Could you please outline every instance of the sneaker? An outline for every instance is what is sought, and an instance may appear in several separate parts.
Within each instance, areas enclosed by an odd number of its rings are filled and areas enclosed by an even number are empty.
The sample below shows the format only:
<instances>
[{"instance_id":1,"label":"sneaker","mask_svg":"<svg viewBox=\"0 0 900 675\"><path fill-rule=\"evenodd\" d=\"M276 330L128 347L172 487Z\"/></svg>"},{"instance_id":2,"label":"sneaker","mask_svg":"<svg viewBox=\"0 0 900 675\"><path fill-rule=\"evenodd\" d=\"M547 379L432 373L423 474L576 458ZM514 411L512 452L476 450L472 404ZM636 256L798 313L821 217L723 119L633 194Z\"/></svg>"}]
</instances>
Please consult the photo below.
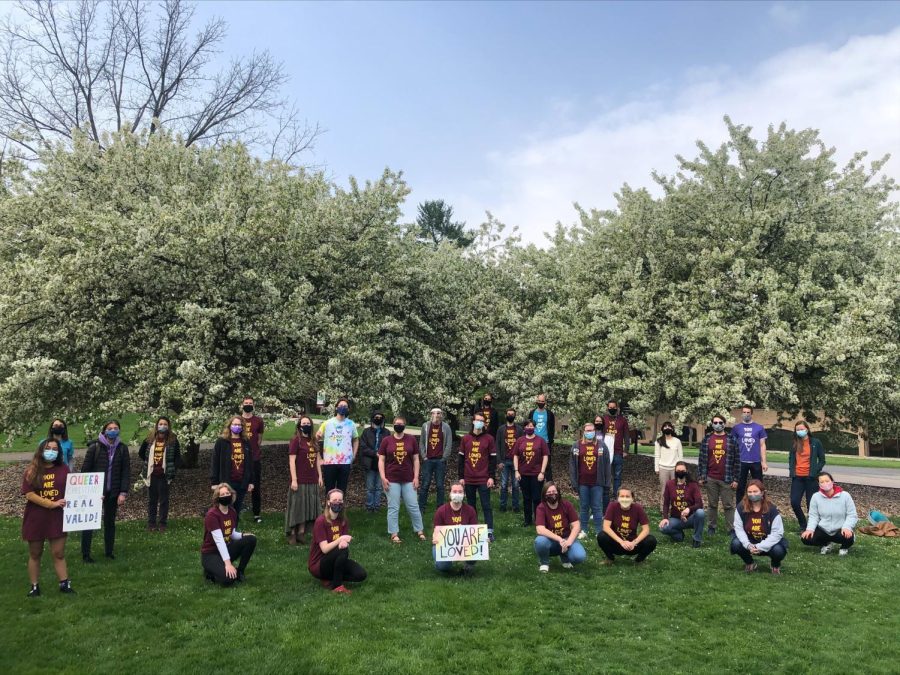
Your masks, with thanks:
<instances>
[{"instance_id":1,"label":"sneaker","mask_svg":"<svg viewBox=\"0 0 900 675\"><path fill-rule=\"evenodd\" d=\"M570 562L563 562L561 566L565 569L574 569L574 565Z\"/></svg>"},{"instance_id":2,"label":"sneaker","mask_svg":"<svg viewBox=\"0 0 900 675\"><path fill-rule=\"evenodd\" d=\"M163 533L165 533L167 529L167 525L159 525L158 528L158 532Z\"/></svg>"},{"instance_id":3,"label":"sneaker","mask_svg":"<svg viewBox=\"0 0 900 675\"><path fill-rule=\"evenodd\" d=\"M774 565L771 569L771 573L774 575L779 575L781 574L780 569L780 567L774 567Z\"/></svg>"},{"instance_id":4,"label":"sneaker","mask_svg":"<svg viewBox=\"0 0 900 675\"><path fill-rule=\"evenodd\" d=\"M611 559L605 557L601 560L601 564L605 566L611 566L614 564L614 560L609 560Z\"/></svg>"},{"instance_id":5,"label":"sneaker","mask_svg":"<svg viewBox=\"0 0 900 675\"><path fill-rule=\"evenodd\" d=\"M587 536L586 534L583 530L579 532L578 537L577 535L578 540L583 540L587 538Z\"/></svg>"},{"instance_id":6,"label":"sneaker","mask_svg":"<svg viewBox=\"0 0 900 675\"><path fill-rule=\"evenodd\" d=\"M462 575L467 577L474 574L475 567L473 563L465 563L461 571Z\"/></svg>"},{"instance_id":7,"label":"sneaker","mask_svg":"<svg viewBox=\"0 0 900 675\"><path fill-rule=\"evenodd\" d=\"M519 513L520 511L520 510L519 506L513 506L512 511L515 513Z\"/></svg>"},{"instance_id":8,"label":"sneaker","mask_svg":"<svg viewBox=\"0 0 900 675\"><path fill-rule=\"evenodd\" d=\"M71 581L67 579L59 583L59 592L69 594L74 594L75 592L71 585Z\"/></svg>"},{"instance_id":9,"label":"sneaker","mask_svg":"<svg viewBox=\"0 0 900 675\"><path fill-rule=\"evenodd\" d=\"M745 564L744 569L745 573L750 573L754 572L757 568L757 564L753 563L749 564Z\"/></svg>"},{"instance_id":10,"label":"sneaker","mask_svg":"<svg viewBox=\"0 0 900 675\"><path fill-rule=\"evenodd\" d=\"M41 594L39 584L33 584L31 589L27 595L27 597L39 597Z\"/></svg>"},{"instance_id":11,"label":"sneaker","mask_svg":"<svg viewBox=\"0 0 900 675\"><path fill-rule=\"evenodd\" d=\"M716 530L713 528L711 528L707 530L707 535L710 536L715 536L716 534Z\"/></svg>"},{"instance_id":12,"label":"sneaker","mask_svg":"<svg viewBox=\"0 0 900 675\"><path fill-rule=\"evenodd\" d=\"M351 590L342 585L334 588L332 592L334 593L348 595L348 596L352 594Z\"/></svg>"},{"instance_id":13,"label":"sneaker","mask_svg":"<svg viewBox=\"0 0 900 675\"><path fill-rule=\"evenodd\" d=\"M494 543L495 541L495 536L493 532L491 531L489 531L488 535L488 539L489 543Z\"/></svg>"},{"instance_id":14,"label":"sneaker","mask_svg":"<svg viewBox=\"0 0 900 675\"><path fill-rule=\"evenodd\" d=\"M246 578L244 574L244 572L239 570L237 574L236 580L239 584L244 582Z\"/></svg>"},{"instance_id":15,"label":"sneaker","mask_svg":"<svg viewBox=\"0 0 900 675\"><path fill-rule=\"evenodd\" d=\"M832 545L830 544L824 545L826 546L821 547L820 552L821 555L825 555L829 554L832 550Z\"/></svg>"},{"instance_id":16,"label":"sneaker","mask_svg":"<svg viewBox=\"0 0 900 675\"><path fill-rule=\"evenodd\" d=\"M263 521L261 517L262 516L255 516L254 518L254 522L258 524L261 524Z\"/></svg>"},{"instance_id":17,"label":"sneaker","mask_svg":"<svg viewBox=\"0 0 900 675\"><path fill-rule=\"evenodd\" d=\"M500 511L503 513L507 512L507 508L506 505L501 505L500 507Z\"/></svg>"},{"instance_id":18,"label":"sneaker","mask_svg":"<svg viewBox=\"0 0 900 675\"><path fill-rule=\"evenodd\" d=\"M539 566L539 572L542 573L548 573L549 571L549 565L543 565L543 564Z\"/></svg>"},{"instance_id":19,"label":"sneaker","mask_svg":"<svg viewBox=\"0 0 900 675\"><path fill-rule=\"evenodd\" d=\"M115 554L111 552L110 553L106 553L105 556L106 557L111 560L115 560L116 558Z\"/></svg>"},{"instance_id":20,"label":"sneaker","mask_svg":"<svg viewBox=\"0 0 900 675\"><path fill-rule=\"evenodd\" d=\"M839 556L845 556L849 554L850 550L849 548L840 548L838 554L839 552Z\"/></svg>"},{"instance_id":21,"label":"sneaker","mask_svg":"<svg viewBox=\"0 0 900 675\"><path fill-rule=\"evenodd\" d=\"M696 549L701 547L702 543L701 541L696 540L692 540L692 548Z\"/></svg>"},{"instance_id":22,"label":"sneaker","mask_svg":"<svg viewBox=\"0 0 900 675\"><path fill-rule=\"evenodd\" d=\"M95 559L94 559L89 555L83 557L83 562L87 564L91 564L95 563Z\"/></svg>"},{"instance_id":23,"label":"sneaker","mask_svg":"<svg viewBox=\"0 0 900 675\"><path fill-rule=\"evenodd\" d=\"M154 524L148 524L146 530L148 532L158 531L157 530L157 526Z\"/></svg>"},{"instance_id":24,"label":"sneaker","mask_svg":"<svg viewBox=\"0 0 900 675\"><path fill-rule=\"evenodd\" d=\"M210 572L209 571L205 571L204 575L206 580L211 582L215 582L215 576Z\"/></svg>"}]
</instances>

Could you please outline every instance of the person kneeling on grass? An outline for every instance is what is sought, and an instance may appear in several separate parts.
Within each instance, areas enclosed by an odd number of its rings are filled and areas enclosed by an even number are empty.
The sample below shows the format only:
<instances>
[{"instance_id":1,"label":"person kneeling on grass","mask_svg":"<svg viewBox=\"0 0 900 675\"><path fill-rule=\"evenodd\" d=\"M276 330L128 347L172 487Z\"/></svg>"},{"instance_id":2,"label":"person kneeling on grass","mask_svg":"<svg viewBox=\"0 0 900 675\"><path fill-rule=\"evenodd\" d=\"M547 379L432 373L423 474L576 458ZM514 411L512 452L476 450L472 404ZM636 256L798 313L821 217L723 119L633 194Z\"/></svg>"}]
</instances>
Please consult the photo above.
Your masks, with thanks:
<instances>
[{"instance_id":1,"label":"person kneeling on grass","mask_svg":"<svg viewBox=\"0 0 900 675\"><path fill-rule=\"evenodd\" d=\"M559 556L564 568L570 569L586 560L587 554L581 543L576 539L581 529L578 515L570 502L562 499L555 483L548 481L543 486L542 502L537 506L535 518L537 536L534 543L535 552L539 560L539 571L543 573L549 572L549 556Z\"/></svg>"},{"instance_id":2,"label":"person kneeling on grass","mask_svg":"<svg viewBox=\"0 0 900 675\"><path fill-rule=\"evenodd\" d=\"M322 515L315 521L308 562L308 568L313 577L320 579L323 586L328 587L334 592L348 595L352 592L344 586L344 582L363 582L368 575L362 566L349 558L349 545L353 538L349 534L349 524L343 513L344 507L344 493L336 488L328 491L326 507Z\"/></svg>"},{"instance_id":3,"label":"person kneeling on grass","mask_svg":"<svg viewBox=\"0 0 900 675\"><path fill-rule=\"evenodd\" d=\"M809 515L805 530L801 534L802 544L821 547L821 554L828 554L832 549L832 543L840 544L839 555L847 555L854 542L853 530L859 520L853 498L839 486L834 485L833 478L829 472L821 472L817 475L819 490L812 497L809 503Z\"/></svg>"},{"instance_id":4,"label":"person kneeling on grass","mask_svg":"<svg viewBox=\"0 0 900 675\"><path fill-rule=\"evenodd\" d=\"M206 514L204 521L204 537L201 549L201 562L207 579L225 586L244 581L244 573L256 546L257 541L255 536L247 531L243 533L236 530L237 520L237 512L233 506L236 491L227 483L223 482L213 487L213 505ZM237 568L232 564L235 559L239 562Z\"/></svg>"},{"instance_id":5,"label":"person kneeling on grass","mask_svg":"<svg viewBox=\"0 0 900 675\"><path fill-rule=\"evenodd\" d=\"M465 498L464 487L458 480L450 486L450 502L439 506L434 515L434 526L474 525L478 524L477 513L473 507L464 503ZM435 567L439 572L448 573L452 571L454 564L450 561L436 561L436 547L440 541L436 528L432 534L433 552L433 558L435 558ZM475 561L466 561L463 566L462 573L468 575L474 571Z\"/></svg>"},{"instance_id":6,"label":"person kneeling on grass","mask_svg":"<svg viewBox=\"0 0 900 675\"><path fill-rule=\"evenodd\" d=\"M771 559L771 570L773 574L780 574L780 566L787 553L787 541L784 537L784 528L782 519L777 507L768 500L762 480L753 479L747 485L744 498L738 503L734 519L734 534L731 544L731 553L740 556L744 562L746 572L752 572L758 567L753 561L753 556L765 556Z\"/></svg>"},{"instance_id":7,"label":"person kneeling on grass","mask_svg":"<svg viewBox=\"0 0 900 675\"><path fill-rule=\"evenodd\" d=\"M604 516L603 530L597 537L598 545L605 555L604 564L613 564L616 555L636 556L635 564L643 563L656 547L657 542L654 536L650 534L649 520L643 507L635 501L634 491L622 486L617 492L617 501L610 503Z\"/></svg>"},{"instance_id":8,"label":"person kneeling on grass","mask_svg":"<svg viewBox=\"0 0 900 675\"><path fill-rule=\"evenodd\" d=\"M663 512L665 516L659 523L660 532L667 535L675 542L681 542L684 538L684 529L693 529L692 547L697 548L701 547L705 521L705 515L702 498L698 484L694 481L689 472L687 466L682 460L676 463L674 472L675 478L666 482L663 497Z\"/></svg>"}]
</instances>

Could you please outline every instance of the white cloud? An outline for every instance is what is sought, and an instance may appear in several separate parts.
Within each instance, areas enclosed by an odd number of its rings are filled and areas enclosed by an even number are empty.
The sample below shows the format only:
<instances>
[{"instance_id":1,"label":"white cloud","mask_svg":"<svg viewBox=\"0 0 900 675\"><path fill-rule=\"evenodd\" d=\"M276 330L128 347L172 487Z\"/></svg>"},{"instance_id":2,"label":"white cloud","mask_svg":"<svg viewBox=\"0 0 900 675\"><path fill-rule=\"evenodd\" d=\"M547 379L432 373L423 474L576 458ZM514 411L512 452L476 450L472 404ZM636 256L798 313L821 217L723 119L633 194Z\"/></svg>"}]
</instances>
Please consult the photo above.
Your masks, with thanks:
<instances>
[{"instance_id":1,"label":"white cloud","mask_svg":"<svg viewBox=\"0 0 900 675\"><path fill-rule=\"evenodd\" d=\"M673 173L676 153L694 156L696 139L715 147L727 136L722 117L727 114L737 123L753 125L755 136L763 135L768 124L786 122L790 128L818 128L825 144L837 147L839 163L859 150L868 150L871 158L893 154L885 170L897 177L900 172L900 27L887 34L854 38L838 48L813 45L777 54L745 74L713 68L702 78L694 71L683 74L680 87L656 88L595 117L581 128L524 140L522 148L493 151L487 156L488 174L466 194L451 195L459 216L471 223L480 222L484 210L491 210L502 222L520 227L526 241L541 243L556 221L572 222L577 218L571 205L576 201L586 208L608 208L614 205L613 195L625 181L634 186L651 186L651 170Z\"/></svg>"},{"instance_id":2,"label":"white cloud","mask_svg":"<svg viewBox=\"0 0 900 675\"><path fill-rule=\"evenodd\" d=\"M807 15L806 6L798 2L795 1L791 2L776 2L768 9L768 14L773 23L778 27L784 29L790 29L800 25Z\"/></svg>"}]
</instances>

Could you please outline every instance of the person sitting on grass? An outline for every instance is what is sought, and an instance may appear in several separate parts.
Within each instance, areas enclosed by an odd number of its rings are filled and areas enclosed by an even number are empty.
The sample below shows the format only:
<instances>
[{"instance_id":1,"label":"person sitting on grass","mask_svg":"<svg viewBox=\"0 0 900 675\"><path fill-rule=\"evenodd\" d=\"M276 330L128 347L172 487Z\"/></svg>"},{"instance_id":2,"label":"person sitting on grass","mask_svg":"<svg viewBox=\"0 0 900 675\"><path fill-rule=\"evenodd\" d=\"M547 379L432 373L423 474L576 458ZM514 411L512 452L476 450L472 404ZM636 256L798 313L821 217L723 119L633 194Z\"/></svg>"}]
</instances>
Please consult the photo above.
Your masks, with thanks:
<instances>
[{"instance_id":1,"label":"person sitting on grass","mask_svg":"<svg viewBox=\"0 0 900 675\"><path fill-rule=\"evenodd\" d=\"M434 523L435 529L432 536L433 554L435 561L435 567L439 572L448 573L453 570L453 561L436 561L436 547L439 542L437 527L444 526L467 525L474 525L478 524L477 514L474 508L464 502L465 498L464 487L458 480L450 486L450 501L438 507L434 515ZM463 566L462 573L469 576L474 570L475 561L466 561Z\"/></svg>"},{"instance_id":2,"label":"person sitting on grass","mask_svg":"<svg viewBox=\"0 0 900 675\"><path fill-rule=\"evenodd\" d=\"M361 565L349 558L349 546L352 538L349 534L349 524L344 514L344 493L336 488L328 491L326 507L323 514L319 516L314 525L308 562L308 568L312 576L320 580L323 586L330 588L334 593L350 595L351 591L344 586L345 582L363 582L367 577L367 573Z\"/></svg>"},{"instance_id":3,"label":"person sitting on grass","mask_svg":"<svg viewBox=\"0 0 900 675\"><path fill-rule=\"evenodd\" d=\"M559 490L551 480L544 484L542 498L535 515L536 535L534 543L535 552L539 560L539 572L544 573L549 572L549 556L559 556L564 569L570 569L586 560L587 554L583 546L577 539L580 529L578 515L570 502L561 498Z\"/></svg>"},{"instance_id":4,"label":"person sitting on grass","mask_svg":"<svg viewBox=\"0 0 900 675\"><path fill-rule=\"evenodd\" d=\"M850 494L834 484L832 475L827 472L818 472L818 481L819 491L815 493L809 503L809 516L806 528L801 534L802 543L811 546L821 546L821 554L828 554L832 549L832 543L840 544L839 555L847 555L854 542L854 528L858 521L855 504Z\"/></svg>"},{"instance_id":5,"label":"person sitting on grass","mask_svg":"<svg viewBox=\"0 0 900 675\"><path fill-rule=\"evenodd\" d=\"M771 561L771 570L773 574L780 574L781 563L787 554L787 541L784 537L784 527L782 518L777 508L768 498L762 481L753 478L747 485L744 498L738 503L734 519L734 533L731 544L731 553L739 556L745 563L745 572L753 572L758 568L753 559L754 555L769 557Z\"/></svg>"},{"instance_id":6,"label":"person sitting on grass","mask_svg":"<svg viewBox=\"0 0 900 675\"><path fill-rule=\"evenodd\" d=\"M644 563L649 555L656 549L657 541L650 531L649 519L642 505L636 502L634 490L622 486L617 493L617 501L610 503L604 516L603 530L597 537L598 544L605 556L604 564L608 565L613 563L616 555L635 556L635 564Z\"/></svg>"},{"instance_id":7,"label":"person sitting on grass","mask_svg":"<svg viewBox=\"0 0 900 675\"><path fill-rule=\"evenodd\" d=\"M659 523L660 532L667 535L675 542L680 542L684 540L684 529L693 529L692 547L697 548L701 547L705 521L705 515L702 498L699 487L690 474L686 462L680 461L675 464L674 479L667 481L663 496L663 512L665 516Z\"/></svg>"},{"instance_id":8,"label":"person sitting on grass","mask_svg":"<svg viewBox=\"0 0 900 675\"><path fill-rule=\"evenodd\" d=\"M236 531L237 512L233 505L236 492L226 481L212 487L213 502L204 519L204 536L201 548L201 563L204 570L206 579L225 586L229 586L245 580L244 573L256 547L257 539L252 533ZM239 562L236 569L233 563L235 559Z\"/></svg>"}]
</instances>

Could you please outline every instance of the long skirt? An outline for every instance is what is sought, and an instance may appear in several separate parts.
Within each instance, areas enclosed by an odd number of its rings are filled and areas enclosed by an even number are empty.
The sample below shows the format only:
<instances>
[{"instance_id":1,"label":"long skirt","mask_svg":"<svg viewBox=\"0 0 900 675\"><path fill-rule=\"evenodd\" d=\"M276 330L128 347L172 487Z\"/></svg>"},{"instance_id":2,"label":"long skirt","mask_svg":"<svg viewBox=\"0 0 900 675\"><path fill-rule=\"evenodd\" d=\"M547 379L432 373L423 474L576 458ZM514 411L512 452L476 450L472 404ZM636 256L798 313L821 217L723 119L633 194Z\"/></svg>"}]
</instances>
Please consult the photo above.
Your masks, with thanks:
<instances>
[{"instance_id":1,"label":"long skirt","mask_svg":"<svg viewBox=\"0 0 900 675\"><path fill-rule=\"evenodd\" d=\"M289 534L294 527L309 521L314 521L322 512L322 504L320 498L318 485L314 483L305 484L300 483L296 492L288 488L287 509L285 519L285 531Z\"/></svg>"}]
</instances>

